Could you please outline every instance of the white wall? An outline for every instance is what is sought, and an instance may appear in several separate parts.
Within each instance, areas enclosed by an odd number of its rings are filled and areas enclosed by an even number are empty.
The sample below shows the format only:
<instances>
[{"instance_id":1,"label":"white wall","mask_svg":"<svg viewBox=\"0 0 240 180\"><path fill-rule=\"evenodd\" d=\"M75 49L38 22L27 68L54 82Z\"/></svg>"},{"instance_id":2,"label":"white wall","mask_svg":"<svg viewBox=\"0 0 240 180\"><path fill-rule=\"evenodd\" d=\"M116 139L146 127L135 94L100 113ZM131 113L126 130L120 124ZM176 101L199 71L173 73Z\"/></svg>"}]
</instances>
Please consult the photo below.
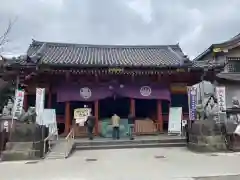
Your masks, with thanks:
<instances>
[{"instance_id":1,"label":"white wall","mask_svg":"<svg viewBox=\"0 0 240 180\"><path fill-rule=\"evenodd\" d=\"M232 105L232 97L237 97L240 102L240 84L238 85L225 85L226 89L226 101L227 107L231 107Z\"/></svg>"}]
</instances>

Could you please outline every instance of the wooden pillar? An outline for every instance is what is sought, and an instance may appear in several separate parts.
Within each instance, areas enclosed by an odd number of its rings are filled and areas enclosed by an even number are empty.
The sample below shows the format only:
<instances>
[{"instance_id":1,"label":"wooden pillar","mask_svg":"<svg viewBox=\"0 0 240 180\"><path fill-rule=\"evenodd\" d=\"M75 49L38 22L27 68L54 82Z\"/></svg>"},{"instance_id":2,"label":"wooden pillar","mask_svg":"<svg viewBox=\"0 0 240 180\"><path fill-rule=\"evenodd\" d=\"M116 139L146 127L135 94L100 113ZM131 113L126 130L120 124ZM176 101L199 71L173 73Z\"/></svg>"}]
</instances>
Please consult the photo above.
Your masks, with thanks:
<instances>
[{"instance_id":1,"label":"wooden pillar","mask_svg":"<svg viewBox=\"0 0 240 180\"><path fill-rule=\"evenodd\" d=\"M131 98L130 101L130 112L134 117L135 115L135 99Z\"/></svg>"},{"instance_id":2,"label":"wooden pillar","mask_svg":"<svg viewBox=\"0 0 240 180\"><path fill-rule=\"evenodd\" d=\"M66 134L69 133L70 127L71 118L70 111L70 102L68 101L66 102L65 103L65 132Z\"/></svg>"},{"instance_id":3,"label":"wooden pillar","mask_svg":"<svg viewBox=\"0 0 240 180\"><path fill-rule=\"evenodd\" d=\"M52 107L52 91L51 86L49 86L48 93L48 102L47 106L50 110Z\"/></svg>"},{"instance_id":4,"label":"wooden pillar","mask_svg":"<svg viewBox=\"0 0 240 180\"><path fill-rule=\"evenodd\" d=\"M157 100L157 121L159 124L158 128L160 132L161 131L162 133L163 129L163 123L162 108L162 104L161 100Z\"/></svg>"},{"instance_id":5,"label":"wooden pillar","mask_svg":"<svg viewBox=\"0 0 240 180\"><path fill-rule=\"evenodd\" d=\"M65 134L68 134L70 130L71 119L70 106L70 102L68 101L66 102L65 103ZM65 75L65 79L67 83L68 82L70 78L70 75L68 71Z\"/></svg>"},{"instance_id":6,"label":"wooden pillar","mask_svg":"<svg viewBox=\"0 0 240 180\"><path fill-rule=\"evenodd\" d=\"M130 99L130 113L134 116L136 116L135 107L135 99L131 98ZM135 78L133 74L132 73L131 80L133 83L135 79Z\"/></svg>"},{"instance_id":7,"label":"wooden pillar","mask_svg":"<svg viewBox=\"0 0 240 180\"><path fill-rule=\"evenodd\" d=\"M24 98L23 107L26 112L28 109L28 95L26 91L26 89L24 93Z\"/></svg>"},{"instance_id":8,"label":"wooden pillar","mask_svg":"<svg viewBox=\"0 0 240 180\"><path fill-rule=\"evenodd\" d=\"M99 101L97 100L95 101L94 102L94 110L95 122L96 120L95 125L95 134L98 135L99 135L99 129L97 128L99 128L98 124L99 118Z\"/></svg>"},{"instance_id":9,"label":"wooden pillar","mask_svg":"<svg viewBox=\"0 0 240 180\"><path fill-rule=\"evenodd\" d=\"M94 101L94 110L95 122L96 120L95 125L95 133L98 137L99 133L99 123L98 125L99 119L99 100L95 100L97 101ZM95 74L95 79L96 85L99 81L99 78L97 74Z\"/></svg>"}]
</instances>

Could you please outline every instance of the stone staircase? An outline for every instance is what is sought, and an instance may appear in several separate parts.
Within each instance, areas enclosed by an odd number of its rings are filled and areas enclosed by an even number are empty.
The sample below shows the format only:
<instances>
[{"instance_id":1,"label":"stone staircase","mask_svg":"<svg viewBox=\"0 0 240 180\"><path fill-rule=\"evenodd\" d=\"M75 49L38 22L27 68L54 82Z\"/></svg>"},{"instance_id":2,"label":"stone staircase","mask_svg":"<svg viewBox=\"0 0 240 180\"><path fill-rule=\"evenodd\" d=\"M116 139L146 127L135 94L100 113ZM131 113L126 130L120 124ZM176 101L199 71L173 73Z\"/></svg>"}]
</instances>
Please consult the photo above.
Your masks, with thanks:
<instances>
[{"instance_id":1,"label":"stone staircase","mask_svg":"<svg viewBox=\"0 0 240 180\"><path fill-rule=\"evenodd\" d=\"M97 140L90 141L79 139L75 139L74 149L77 150L91 150L110 149L119 149L138 148L154 148L173 147L186 147L186 142L185 138L177 137L170 137L172 138L160 139L156 139L158 138L152 139L140 139L136 138L135 140L122 139L118 140L105 139L101 140Z\"/></svg>"},{"instance_id":2,"label":"stone staircase","mask_svg":"<svg viewBox=\"0 0 240 180\"><path fill-rule=\"evenodd\" d=\"M62 159L66 158L66 147L67 145L65 140L64 139L60 139L54 142L53 143L52 147L51 148L45 157L45 159Z\"/></svg>"}]
</instances>

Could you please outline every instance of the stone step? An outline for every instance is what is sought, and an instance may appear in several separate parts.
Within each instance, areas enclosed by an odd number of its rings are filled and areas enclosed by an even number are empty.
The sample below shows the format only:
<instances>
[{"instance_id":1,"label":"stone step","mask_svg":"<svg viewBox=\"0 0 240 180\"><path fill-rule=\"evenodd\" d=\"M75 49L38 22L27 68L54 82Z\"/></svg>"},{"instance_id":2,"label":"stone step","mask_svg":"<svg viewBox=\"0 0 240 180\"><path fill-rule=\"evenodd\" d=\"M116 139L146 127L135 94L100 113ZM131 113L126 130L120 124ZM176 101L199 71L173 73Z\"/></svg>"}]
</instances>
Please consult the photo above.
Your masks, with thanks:
<instances>
[{"instance_id":1,"label":"stone step","mask_svg":"<svg viewBox=\"0 0 240 180\"><path fill-rule=\"evenodd\" d=\"M66 154L62 151L63 152L57 152L53 151L55 152L51 152L49 153L50 157L52 155L64 155Z\"/></svg>"},{"instance_id":2,"label":"stone step","mask_svg":"<svg viewBox=\"0 0 240 180\"><path fill-rule=\"evenodd\" d=\"M50 160L59 159L65 159L65 156L57 155L59 156L55 155L57 156L48 156L44 159Z\"/></svg>"},{"instance_id":3,"label":"stone step","mask_svg":"<svg viewBox=\"0 0 240 180\"><path fill-rule=\"evenodd\" d=\"M65 153L63 152L49 152L49 154L46 154L48 155L44 158L47 159L64 159L65 157Z\"/></svg>"},{"instance_id":4,"label":"stone step","mask_svg":"<svg viewBox=\"0 0 240 180\"><path fill-rule=\"evenodd\" d=\"M111 145L126 144L124 145L133 144L153 144L170 143L184 143L187 141L183 138L175 138L173 139L153 139L155 140L146 139L138 140L140 139L131 140L123 139L117 140L105 140L97 141L99 140L85 141L81 141L81 139L76 139L75 142L75 146L90 146L107 145Z\"/></svg>"},{"instance_id":5,"label":"stone step","mask_svg":"<svg viewBox=\"0 0 240 180\"><path fill-rule=\"evenodd\" d=\"M65 143L64 145L56 145L50 149L52 150L50 151L63 151L66 147Z\"/></svg>"},{"instance_id":6,"label":"stone step","mask_svg":"<svg viewBox=\"0 0 240 180\"><path fill-rule=\"evenodd\" d=\"M77 145L75 144L74 150L93 150L110 149L120 149L137 148L148 148L165 147L186 147L186 143L185 142L181 142L179 143L154 143L136 144L114 144L108 145L110 144L99 145L95 145L83 146Z\"/></svg>"}]
</instances>

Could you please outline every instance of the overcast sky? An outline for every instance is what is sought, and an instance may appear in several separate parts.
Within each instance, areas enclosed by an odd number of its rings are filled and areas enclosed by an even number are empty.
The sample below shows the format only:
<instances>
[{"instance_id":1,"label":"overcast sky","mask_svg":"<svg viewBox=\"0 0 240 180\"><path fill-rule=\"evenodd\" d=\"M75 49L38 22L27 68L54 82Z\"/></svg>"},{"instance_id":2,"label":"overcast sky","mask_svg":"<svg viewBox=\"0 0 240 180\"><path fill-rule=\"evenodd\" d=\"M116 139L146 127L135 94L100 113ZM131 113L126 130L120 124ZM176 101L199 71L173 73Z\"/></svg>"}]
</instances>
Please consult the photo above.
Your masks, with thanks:
<instances>
[{"instance_id":1,"label":"overcast sky","mask_svg":"<svg viewBox=\"0 0 240 180\"><path fill-rule=\"evenodd\" d=\"M3 33L7 25L9 19L18 18L9 37L10 42L4 48L4 52L20 53L24 53L32 40L65 42L91 44L122 44L147 45L176 44L179 42L184 52L192 58L206 49L209 45L226 40L239 33L240 33L240 0L0 0L0 33Z\"/></svg>"}]
</instances>

